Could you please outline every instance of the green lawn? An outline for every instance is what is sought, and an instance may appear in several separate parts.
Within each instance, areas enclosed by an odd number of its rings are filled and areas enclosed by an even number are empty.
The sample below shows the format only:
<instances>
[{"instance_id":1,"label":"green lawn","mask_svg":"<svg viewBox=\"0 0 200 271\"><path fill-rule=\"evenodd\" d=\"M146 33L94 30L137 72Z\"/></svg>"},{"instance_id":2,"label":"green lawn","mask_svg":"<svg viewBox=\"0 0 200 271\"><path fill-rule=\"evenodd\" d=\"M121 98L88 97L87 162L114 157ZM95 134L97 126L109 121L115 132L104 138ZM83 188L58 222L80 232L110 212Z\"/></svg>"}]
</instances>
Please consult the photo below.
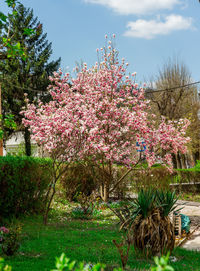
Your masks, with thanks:
<instances>
[{"instance_id":1,"label":"green lawn","mask_svg":"<svg viewBox=\"0 0 200 271\"><path fill-rule=\"evenodd\" d=\"M23 235L21 247L17 254L11 257L4 257L7 263L13 266L13 271L45 271L53 269L56 256L60 256L63 251L67 256L73 260L91 262L99 262L104 263L108 266L108 270L120 265L120 259L117 251L112 242L113 239L120 240L121 236L116 225L116 220L114 221L108 214L100 219L91 221L84 220L72 220L69 215L62 211L54 211L51 214L48 226L44 226L42 223L42 218L39 216L28 217L21 219L23 226ZM183 249L178 249L172 254L179 260L175 263L171 263L175 270L186 271L190 270L199 271L200 269L200 253L187 251ZM153 261L144 259L135 255L133 247L128 262L128 270L138 270L143 268L148 269L153 263Z\"/></svg>"}]
</instances>

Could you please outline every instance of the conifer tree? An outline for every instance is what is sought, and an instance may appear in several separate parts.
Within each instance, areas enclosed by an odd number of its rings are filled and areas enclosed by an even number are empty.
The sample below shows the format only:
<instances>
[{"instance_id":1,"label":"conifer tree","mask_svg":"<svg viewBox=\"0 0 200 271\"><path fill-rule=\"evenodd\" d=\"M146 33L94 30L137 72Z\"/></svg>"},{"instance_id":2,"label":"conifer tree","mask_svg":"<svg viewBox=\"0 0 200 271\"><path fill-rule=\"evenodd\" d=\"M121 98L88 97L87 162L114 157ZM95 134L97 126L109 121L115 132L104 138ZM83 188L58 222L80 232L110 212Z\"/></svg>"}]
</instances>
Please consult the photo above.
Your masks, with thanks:
<instances>
[{"instance_id":1,"label":"conifer tree","mask_svg":"<svg viewBox=\"0 0 200 271\"><path fill-rule=\"evenodd\" d=\"M16 16L12 16L8 18L9 22L6 26L4 26L3 32L5 36L9 33L13 42L20 42L21 46L24 48L26 56L25 58L19 55L14 58L9 59L5 59L0 62L0 80L2 83L2 94L3 114L11 113L15 116L15 120L19 128L19 130L24 132L25 148L26 155L31 155L30 135L28 129L24 128L21 121L22 117L20 113L25 104L24 99L24 94L27 93L27 96L30 101L36 101L40 97L43 101L48 98L46 94L47 93L46 89L49 84L49 76L56 70L57 70L60 64L60 59L53 61L49 61L52 51L52 44L47 41L47 34L43 34L43 25L39 22L37 17L34 17L33 10L29 8L25 8L21 3L16 8ZM31 28L32 33L26 33L26 29L28 32Z\"/></svg>"}]
</instances>

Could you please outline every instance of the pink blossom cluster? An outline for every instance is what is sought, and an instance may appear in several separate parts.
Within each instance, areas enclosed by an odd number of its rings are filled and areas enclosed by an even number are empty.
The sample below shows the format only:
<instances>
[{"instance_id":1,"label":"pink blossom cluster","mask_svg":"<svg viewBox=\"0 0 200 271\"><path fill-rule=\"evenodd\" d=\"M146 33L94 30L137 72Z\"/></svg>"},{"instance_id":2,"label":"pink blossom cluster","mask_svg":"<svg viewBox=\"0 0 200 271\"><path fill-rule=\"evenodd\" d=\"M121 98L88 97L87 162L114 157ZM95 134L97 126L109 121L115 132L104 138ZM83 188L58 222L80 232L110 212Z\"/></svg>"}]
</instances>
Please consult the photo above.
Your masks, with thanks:
<instances>
[{"instance_id":1,"label":"pink blossom cluster","mask_svg":"<svg viewBox=\"0 0 200 271\"><path fill-rule=\"evenodd\" d=\"M0 242L3 242L5 238L5 234L8 234L9 233L9 229L3 226L1 227L0 228Z\"/></svg>"},{"instance_id":2,"label":"pink blossom cluster","mask_svg":"<svg viewBox=\"0 0 200 271\"><path fill-rule=\"evenodd\" d=\"M150 166L156 162L157 155L164 154L160 159L168 165L172 164L171 154L179 151L183 153L186 151L186 144L190 139L185 137L185 132L189 124L188 120L181 120L176 123L167 121L163 118L158 126L153 123L154 116L149 115L147 110L149 106L147 101L144 96L144 89L139 87L135 80L135 72L132 77L126 76L126 71L127 65L124 61L120 64L116 55L116 50L111 46L107 46L106 51L102 49L102 61L95 64L93 68L88 68L86 62L76 77L70 80L70 73L64 74L60 71L55 73L50 79L52 83L49 87L49 91L53 100L46 104L39 102L38 106L28 103L27 109L23 111L24 117L23 124L29 127L33 138L39 145L43 145L50 155L57 153L66 161L70 161L82 159L89 157L95 161L114 163L120 163L128 166L132 166L137 163L139 154L136 150L136 143L142 137L145 142L146 148L144 152L147 160Z\"/></svg>"},{"instance_id":3,"label":"pink blossom cluster","mask_svg":"<svg viewBox=\"0 0 200 271\"><path fill-rule=\"evenodd\" d=\"M0 228L0 233L4 233L5 234L9 233L9 229L3 226L1 227Z\"/></svg>"}]
</instances>

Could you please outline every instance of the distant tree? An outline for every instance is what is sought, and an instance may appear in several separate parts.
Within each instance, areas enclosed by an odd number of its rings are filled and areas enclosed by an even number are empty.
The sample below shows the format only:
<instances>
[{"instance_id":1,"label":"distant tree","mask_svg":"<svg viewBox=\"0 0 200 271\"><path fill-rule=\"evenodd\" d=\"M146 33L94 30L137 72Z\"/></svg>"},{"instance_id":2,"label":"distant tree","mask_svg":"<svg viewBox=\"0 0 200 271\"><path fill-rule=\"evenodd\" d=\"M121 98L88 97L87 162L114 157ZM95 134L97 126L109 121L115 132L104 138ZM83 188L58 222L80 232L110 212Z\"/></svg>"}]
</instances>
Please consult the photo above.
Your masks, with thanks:
<instances>
[{"instance_id":1,"label":"distant tree","mask_svg":"<svg viewBox=\"0 0 200 271\"><path fill-rule=\"evenodd\" d=\"M186 66L177 60L169 59L163 66L159 71L158 75L155 81L155 90L159 90L159 89L167 91L156 92L152 96L151 100L155 105L160 115L167 117L167 118L176 120L177 119L182 118L186 111L186 104L191 96L191 89L184 87L180 87L188 84L192 82L191 76ZM187 110L189 110L188 105Z\"/></svg>"},{"instance_id":2,"label":"distant tree","mask_svg":"<svg viewBox=\"0 0 200 271\"><path fill-rule=\"evenodd\" d=\"M17 0L5 0L6 3L9 9L9 10L8 14L4 14L4 13L0 11L0 60L14 57L18 55L25 58L25 54L24 49L21 45L19 41L13 40L11 34L10 36L10 31L7 32L6 35L2 35L4 27L7 25L9 25L8 19L12 17L13 18L17 16L16 6L18 2ZM23 32L27 34L25 35L30 35L35 31L32 29L25 28Z\"/></svg>"},{"instance_id":3,"label":"distant tree","mask_svg":"<svg viewBox=\"0 0 200 271\"><path fill-rule=\"evenodd\" d=\"M154 90L166 90L153 93L150 89L150 94L147 93L148 97L151 101L151 110L159 117L164 116L170 120L178 120L185 117L189 118L191 122L191 126L188 130L189 136L191 137L190 146L192 151L195 152L198 150L197 142L200 142L200 131L196 133L192 133L191 127L198 127L200 124L197 117L198 106L197 97L197 90L196 86L181 87L192 83L192 79L190 73L187 68L185 64L181 63L176 59L169 59L159 71L157 78L153 81L155 85ZM185 156L182 156L178 153L174 159L174 166L179 167L185 167Z\"/></svg>"},{"instance_id":4,"label":"distant tree","mask_svg":"<svg viewBox=\"0 0 200 271\"><path fill-rule=\"evenodd\" d=\"M25 147L26 155L31 155L30 133L26 127L25 129L21 123L22 119L20 112L25 105L24 98L24 94L27 93L28 99L32 102L40 97L41 100L47 99L47 93L46 89L49 84L49 77L53 71L57 70L60 64L60 59L48 62L52 52L51 44L47 40L47 34L43 34L42 24L34 17L32 9L26 8L20 3L16 8L16 12L15 16L9 16L8 19L9 24L3 25L3 33L5 38L9 34L12 38L12 43L20 43L20 45L24 50L26 57L18 54L15 58L7 58L0 62L0 70L1 74L0 79L2 83L2 90L3 114L12 113L15 117L15 119L20 130L24 131ZM31 36L30 33L26 33L31 31Z\"/></svg>"}]
</instances>

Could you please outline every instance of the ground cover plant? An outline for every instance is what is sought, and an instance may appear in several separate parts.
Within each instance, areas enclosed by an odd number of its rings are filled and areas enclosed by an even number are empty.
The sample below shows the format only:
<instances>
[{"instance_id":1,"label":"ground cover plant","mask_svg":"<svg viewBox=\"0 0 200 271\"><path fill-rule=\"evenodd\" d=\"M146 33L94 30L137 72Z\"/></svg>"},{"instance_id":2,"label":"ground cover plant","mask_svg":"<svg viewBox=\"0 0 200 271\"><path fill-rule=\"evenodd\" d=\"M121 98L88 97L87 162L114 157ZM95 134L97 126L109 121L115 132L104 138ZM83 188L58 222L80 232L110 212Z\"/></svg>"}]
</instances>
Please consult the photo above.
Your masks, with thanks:
<instances>
[{"instance_id":1,"label":"ground cover plant","mask_svg":"<svg viewBox=\"0 0 200 271\"><path fill-rule=\"evenodd\" d=\"M13 270L18 271L42 270L49 271L55 266L55 257L60 255L64 252L71 260L82 261L94 263L100 262L107 265L107 270L111 270L115 267L120 267L121 263L119 255L116 248L113 244L113 239L120 243L123 234L118 231L117 219L112 214L110 210L106 208L103 212L101 218L89 220L75 220L70 217L71 209L77 205L75 203L65 204L64 205L58 202L54 202L55 209L51 210L47 227L43 225L41 216L33 216L25 217L19 221L22 223L22 237L20 249L14 256L4 257L7 264L13 266ZM200 253L196 252L188 251L178 248L171 254L177 258L177 262L169 262L175 270L182 271L192 270L196 271L200 269ZM140 255L136 255L133 247L131 247L129 259L127 265L127 270L137 270L145 268L147 271L153 264L153 259L148 260Z\"/></svg>"}]
</instances>

